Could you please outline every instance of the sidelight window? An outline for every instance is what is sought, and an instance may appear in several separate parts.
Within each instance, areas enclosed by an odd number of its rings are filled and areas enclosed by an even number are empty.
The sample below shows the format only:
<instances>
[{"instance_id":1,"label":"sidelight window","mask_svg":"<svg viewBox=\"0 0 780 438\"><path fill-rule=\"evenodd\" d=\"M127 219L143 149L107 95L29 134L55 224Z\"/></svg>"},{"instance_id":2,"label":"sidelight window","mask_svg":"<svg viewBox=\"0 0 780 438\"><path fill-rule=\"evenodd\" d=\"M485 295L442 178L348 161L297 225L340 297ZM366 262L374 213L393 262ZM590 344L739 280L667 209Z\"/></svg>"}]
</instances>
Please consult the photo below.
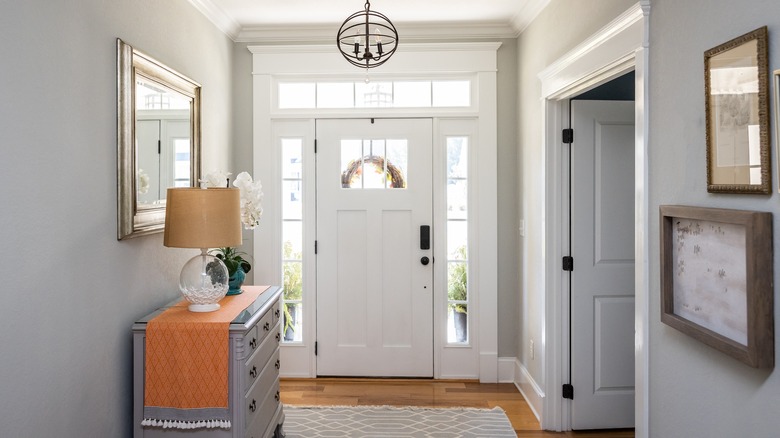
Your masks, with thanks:
<instances>
[{"instance_id":1,"label":"sidelight window","mask_svg":"<svg viewBox=\"0 0 780 438\"><path fill-rule=\"evenodd\" d=\"M303 174L302 170L303 160L303 138L283 138L281 142L282 170L282 261L283 308L284 314L281 329L284 342L302 342L303 310L303 285L302 281L303 265Z\"/></svg>"},{"instance_id":2,"label":"sidelight window","mask_svg":"<svg viewBox=\"0 0 780 438\"><path fill-rule=\"evenodd\" d=\"M447 137L446 144L447 204L447 281L448 303L448 334L447 338L449 343L469 343L468 318L469 302L468 271L469 250L468 238L468 137Z\"/></svg>"}]
</instances>

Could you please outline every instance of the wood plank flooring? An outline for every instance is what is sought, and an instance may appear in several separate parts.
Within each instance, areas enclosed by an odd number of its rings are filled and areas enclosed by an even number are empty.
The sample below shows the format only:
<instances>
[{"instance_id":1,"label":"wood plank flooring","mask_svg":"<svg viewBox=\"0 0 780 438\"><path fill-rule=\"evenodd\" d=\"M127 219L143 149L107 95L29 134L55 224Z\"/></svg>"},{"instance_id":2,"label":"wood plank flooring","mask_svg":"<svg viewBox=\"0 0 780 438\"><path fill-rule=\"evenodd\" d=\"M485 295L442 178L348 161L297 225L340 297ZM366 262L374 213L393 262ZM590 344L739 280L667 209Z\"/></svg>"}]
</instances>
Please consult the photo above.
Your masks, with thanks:
<instances>
[{"instance_id":1,"label":"wood plank flooring","mask_svg":"<svg viewBox=\"0 0 780 438\"><path fill-rule=\"evenodd\" d=\"M343 405L348 406L379 405L430 407L462 407L491 408L499 406L505 411L519 438L553 437L612 438L634 438L634 430L617 430L557 433L542 431L538 421L522 396L513 384L483 384L473 381L447 381L404 379L367 379L322 378L318 379L281 379L281 399L283 403L291 405Z\"/></svg>"}]
</instances>

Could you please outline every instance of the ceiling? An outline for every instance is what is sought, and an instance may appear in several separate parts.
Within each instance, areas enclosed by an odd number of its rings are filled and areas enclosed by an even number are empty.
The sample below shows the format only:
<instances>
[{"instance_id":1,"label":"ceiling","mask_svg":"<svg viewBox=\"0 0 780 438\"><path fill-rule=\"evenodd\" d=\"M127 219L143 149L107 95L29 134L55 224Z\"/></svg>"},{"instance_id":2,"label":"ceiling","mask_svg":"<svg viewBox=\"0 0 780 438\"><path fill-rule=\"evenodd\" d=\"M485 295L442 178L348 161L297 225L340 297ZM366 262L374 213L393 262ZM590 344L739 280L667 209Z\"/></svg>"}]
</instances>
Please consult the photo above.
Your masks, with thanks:
<instances>
[{"instance_id":1,"label":"ceiling","mask_svg":"<svg viewBox=\"0 0 780 438\"><path fill-rule=\"evenodd\" d=\"M483 38L487 37L500 38L516 37L551 0L374 0L370 9L384 14L396 25L401 35L407 39L454 38ZM325 38L332 39L338 27L346 17L355 12L363 10L365 1L359 0L188 0L234 41L258 42L263 41L313 41Z\"/></svg>"}]
</instances>

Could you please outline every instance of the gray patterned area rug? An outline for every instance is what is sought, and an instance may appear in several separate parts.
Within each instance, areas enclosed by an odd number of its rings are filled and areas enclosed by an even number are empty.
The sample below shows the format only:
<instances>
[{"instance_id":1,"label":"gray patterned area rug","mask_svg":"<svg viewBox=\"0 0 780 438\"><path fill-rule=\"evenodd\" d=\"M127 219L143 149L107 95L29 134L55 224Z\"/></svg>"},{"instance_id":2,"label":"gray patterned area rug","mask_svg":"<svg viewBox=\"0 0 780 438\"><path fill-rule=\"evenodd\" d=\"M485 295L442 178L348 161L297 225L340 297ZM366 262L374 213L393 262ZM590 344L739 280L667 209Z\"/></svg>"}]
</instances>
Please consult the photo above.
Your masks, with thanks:
<instances>
[{"instance_id":1,"label":"gray patterned area rug","mask_svg":"<svg viewBox=\"0 0 780 438\"><path fill-rule=\"evenodd\" d=\"M422 438L434 438L477 437L484 438L517 437L502 408L486 409L460 408L449 409L411 407L401 408L385 406L367 407L303 407L284 405L285 416L284 429L287 438L347 438L403 438L407 437Z\"/></svg>"}]
</instances>

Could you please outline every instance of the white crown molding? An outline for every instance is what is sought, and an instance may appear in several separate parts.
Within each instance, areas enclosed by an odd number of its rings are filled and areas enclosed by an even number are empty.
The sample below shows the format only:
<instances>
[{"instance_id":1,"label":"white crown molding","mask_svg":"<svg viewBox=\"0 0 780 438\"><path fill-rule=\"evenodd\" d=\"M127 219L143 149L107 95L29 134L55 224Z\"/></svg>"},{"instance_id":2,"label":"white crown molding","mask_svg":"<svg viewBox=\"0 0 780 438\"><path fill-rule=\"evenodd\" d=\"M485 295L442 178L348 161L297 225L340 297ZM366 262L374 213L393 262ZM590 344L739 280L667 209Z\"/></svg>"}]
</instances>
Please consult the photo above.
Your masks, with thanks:
<instances>
[{"instance_id":1,"label":"white crown molding","mask_svg":"<svg viewBox=\"0 0 780 438\"><path fill-rule=\"evenodd\" d=\"M512 25L515 30L515 36L519 36L537 17L547 6L551 0L527 0L518 13L511 20Z\"/></svg>"},{"instance_id":2,"label":"white crown molding","mask_svg":"<svg viewBox=\"0 0 780 438\"><path fill-rule=\"evenodd\" d=\"M507 23L486 22L476 23L427 23L401 24L397 26L400 41L448 40L453 39L492 39L513 38L518 37L515 29ZM269 25L242 28L234 42L261 43L304 43L335 42L338 25Z\"/></svg>"},{"instance_id":3,"label":"white crown molding","mask_svg":"<svg viewBox=\"0 0 780 438\"><path fill-rule=\"evenodd\" d=\"M237 21L236 21L210 0L188 0L193 6L207 18L220 30L228 36L231 40L235 41L241 31L241 27Z\"/></svg>"}]
</instances>

